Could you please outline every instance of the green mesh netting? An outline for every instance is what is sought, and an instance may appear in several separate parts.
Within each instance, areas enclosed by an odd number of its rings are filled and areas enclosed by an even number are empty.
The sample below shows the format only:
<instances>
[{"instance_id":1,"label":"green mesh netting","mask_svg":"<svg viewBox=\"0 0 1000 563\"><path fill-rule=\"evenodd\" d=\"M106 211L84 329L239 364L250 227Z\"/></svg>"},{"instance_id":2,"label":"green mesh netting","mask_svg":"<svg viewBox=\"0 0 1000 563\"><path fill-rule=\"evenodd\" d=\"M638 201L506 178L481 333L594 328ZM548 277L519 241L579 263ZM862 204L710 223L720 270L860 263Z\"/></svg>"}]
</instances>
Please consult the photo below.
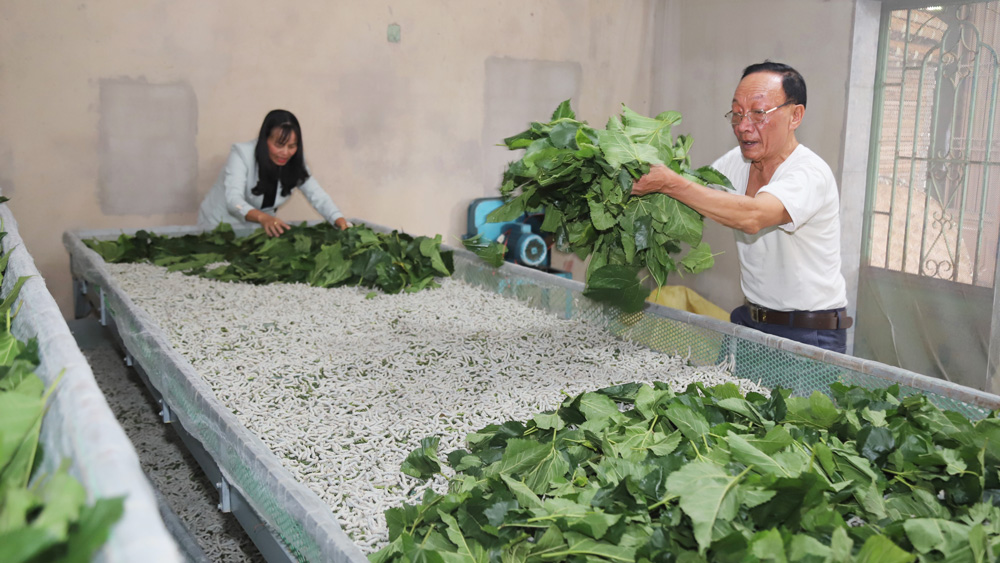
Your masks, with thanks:
<instances>
[{"instance_id":1,"label":"green mesh netting","mask_svg":"<svg viewBox=\"0 0 1000 563\"><path fill-rule=\"evenodd\" d=\"M833 382L875 388L899 384L903 393L925 393L938 407L958 412L971 419L983 418L993 409L1000 408L1000 397L877 363L822 350L708 318L655 305L649 305L645 311L626 315L583 297L581 284L525 268L508 265L496 270L468 253L456 251L455 276L469 283L567 318L581 319L602 324L615 335L632 340L657 351L684 357L697 366L730 362L733 375L771 387L790 388L795 394L806 395L818 390L826 393Z\"/></svg>"}]
</instances>

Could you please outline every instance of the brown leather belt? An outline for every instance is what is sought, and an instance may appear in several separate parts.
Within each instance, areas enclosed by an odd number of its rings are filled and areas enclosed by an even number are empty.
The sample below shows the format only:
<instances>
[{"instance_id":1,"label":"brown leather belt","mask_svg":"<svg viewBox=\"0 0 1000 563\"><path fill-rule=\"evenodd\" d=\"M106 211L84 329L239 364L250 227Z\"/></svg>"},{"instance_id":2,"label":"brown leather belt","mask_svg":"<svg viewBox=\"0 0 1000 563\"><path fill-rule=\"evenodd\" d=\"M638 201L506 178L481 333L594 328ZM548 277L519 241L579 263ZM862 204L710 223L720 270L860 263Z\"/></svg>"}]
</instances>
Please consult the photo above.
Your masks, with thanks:
<instances>
[{"instance_id":1,"label":"brown leather belt","mask_svg":"<svg viewBox=\"0 0 1000 563\"><path fill-rule=\"evenodd\" d=\"M788 326L795 328L818 330L846 329L852 326L854 320L847 315L845 309L841 309L830 311L778 311L761 307L748 301L747 304L751 318L754 322Z\"/></svg>"}]
</instances>

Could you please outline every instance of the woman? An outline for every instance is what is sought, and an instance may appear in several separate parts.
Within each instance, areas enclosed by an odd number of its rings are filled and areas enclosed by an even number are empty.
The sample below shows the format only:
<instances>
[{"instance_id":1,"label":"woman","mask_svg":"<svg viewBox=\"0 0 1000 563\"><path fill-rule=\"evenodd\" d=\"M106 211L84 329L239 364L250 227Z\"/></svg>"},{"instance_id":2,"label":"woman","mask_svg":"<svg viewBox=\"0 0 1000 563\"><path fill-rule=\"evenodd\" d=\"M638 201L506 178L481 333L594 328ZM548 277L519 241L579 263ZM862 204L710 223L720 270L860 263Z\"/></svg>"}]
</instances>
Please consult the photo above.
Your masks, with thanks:
<instances>
[{"instance_id":1,"label":"woman","mask_svg":"<svg viewBox=\"0 0 1000 563\"><path fill-rule=\"evenodd\" d=\"M299 188L313 207L329 222L343 230L350 225L330 197L311 176L305 165L300 125L293 114L284 110L271 110L264 119L257 140L233 145L227 163L201 205L199 212L198 225L207 228L214 228L222 222L238 225L260 224L269 236L278 236L289 229L289 225L274 215L275 211L286 201L294 188Z\"/></svg>"}]
</instances>

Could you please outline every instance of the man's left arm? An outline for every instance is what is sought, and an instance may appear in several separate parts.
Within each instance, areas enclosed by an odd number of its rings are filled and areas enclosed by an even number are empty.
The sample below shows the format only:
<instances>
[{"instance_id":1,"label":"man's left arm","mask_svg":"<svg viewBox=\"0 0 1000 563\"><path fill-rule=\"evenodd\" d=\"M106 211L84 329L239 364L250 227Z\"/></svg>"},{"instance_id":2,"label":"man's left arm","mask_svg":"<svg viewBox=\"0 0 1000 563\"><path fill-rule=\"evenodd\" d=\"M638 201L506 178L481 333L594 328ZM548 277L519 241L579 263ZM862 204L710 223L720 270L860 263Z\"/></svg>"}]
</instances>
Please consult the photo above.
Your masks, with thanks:
<instances>
[{"instance_id":1,"label":"man's left arm","mask_svg":"<svg viewBox=\"0 0 1000 563\"><path fill-rule=\"evenodd\" d=\"M680 201L707 217L725 226L739 230L748 234L755 234L765 228L793 222L784 205L779 199L770 193L762 192L753 197L724 192L703 186L692 181L661 165L653 165L648 173L637 180L632 187L632 195L644 195L650 193L662 193Z\"/></svg>"}]
</instances>

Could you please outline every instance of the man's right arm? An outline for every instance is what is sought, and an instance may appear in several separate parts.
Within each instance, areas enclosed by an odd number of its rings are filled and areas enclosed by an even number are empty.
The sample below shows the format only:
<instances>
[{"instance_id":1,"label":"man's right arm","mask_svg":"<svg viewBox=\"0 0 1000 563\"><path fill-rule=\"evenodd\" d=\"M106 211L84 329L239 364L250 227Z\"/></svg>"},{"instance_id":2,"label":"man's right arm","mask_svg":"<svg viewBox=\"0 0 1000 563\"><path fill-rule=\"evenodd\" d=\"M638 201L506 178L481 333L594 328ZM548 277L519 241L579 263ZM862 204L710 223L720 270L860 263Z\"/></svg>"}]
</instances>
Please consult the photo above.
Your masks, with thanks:
<instances>
[{"instance_id":1,"label":"man's right arm","mask_svg":"<svg viewBox=\"0 0 1000 563\"><path fill-rule=\"evenodd\" d=\"M755 234L761 230L773 226L792 222L790 217L781 201L776 197L767 193L760 193L753 197L723 192L700 185L661 165L652 165L649 172L633 184L632 195L644 195L650 193L662 193L680 201L707 217L725 226L739 230L748 234Z\"/></svg>"}]
</instances>

